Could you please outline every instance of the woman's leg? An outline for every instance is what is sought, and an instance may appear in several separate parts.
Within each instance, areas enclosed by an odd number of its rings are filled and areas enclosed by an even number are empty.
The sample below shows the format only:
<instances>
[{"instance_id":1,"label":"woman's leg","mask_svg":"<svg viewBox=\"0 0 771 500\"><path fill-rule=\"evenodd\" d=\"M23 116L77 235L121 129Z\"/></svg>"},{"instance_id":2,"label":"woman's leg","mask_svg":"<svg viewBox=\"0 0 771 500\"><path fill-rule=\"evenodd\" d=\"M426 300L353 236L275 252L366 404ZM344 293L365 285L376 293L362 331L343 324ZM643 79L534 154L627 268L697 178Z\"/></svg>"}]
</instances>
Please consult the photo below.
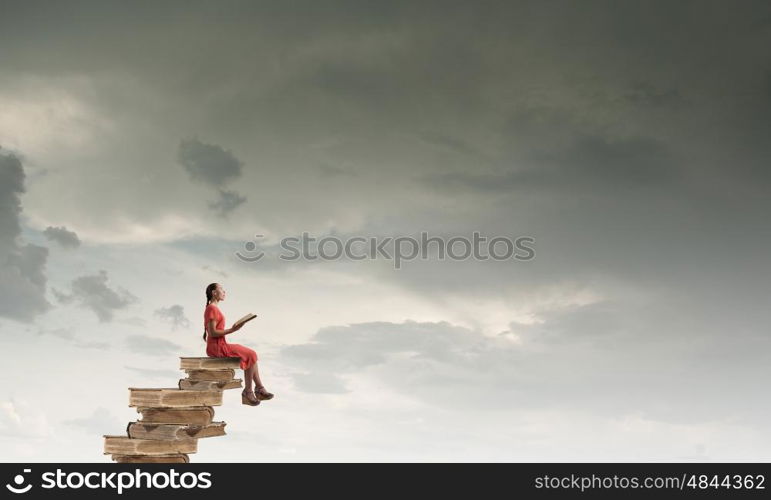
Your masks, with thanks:
<instances>
[{"instance_id":1,"label":"woman's leg","mask_svg":"<svg viewBox=\"0 0 771 500\"><path fill-rule=\"evenodd\" d=\"M245 387L244 391L248 392L252 390L252 385L255 375L257 355L254 350L240 344L227 344L227 355L231 357L237 357L241 358L241 366L248 366L248 368L244 368L244 379Z\"/></svg>"},{"instance_id":2,"label":"woman's leg","mask_svg":"<svg viewBox=\"0 0 771 500\"><path fill-rule=\"evenodd\" d=\"M255 394L262 400L267 400L271 399L275 396L266 390L262 384L260 379L256 361L254 367L254 374L253 372L255 387Z\"/></svg>"},{"instance_id":3,"label":"woman's leg","mask_svg":"<svg viewBox=\"0 0 771 500\"><path fill-rule=\"evenodd\" d=\"M259 388L263 387L263 386L260 379L257 365L256 361L253 366L253 373L252 375L255 386L255 388Z\"/></svg>"},{"instance_id":4,"label":"woman's leg","mask_svg":"<svg viewBox=\"0 0 771 500\"><path fill-rule=\"evenodd\" d=\"M256 370L256 363L251 366L251 367L244 369L244 373L245 389L246 392L252 391L252 384L254 377L254 373Z\"/></svg>"}]
</instances>

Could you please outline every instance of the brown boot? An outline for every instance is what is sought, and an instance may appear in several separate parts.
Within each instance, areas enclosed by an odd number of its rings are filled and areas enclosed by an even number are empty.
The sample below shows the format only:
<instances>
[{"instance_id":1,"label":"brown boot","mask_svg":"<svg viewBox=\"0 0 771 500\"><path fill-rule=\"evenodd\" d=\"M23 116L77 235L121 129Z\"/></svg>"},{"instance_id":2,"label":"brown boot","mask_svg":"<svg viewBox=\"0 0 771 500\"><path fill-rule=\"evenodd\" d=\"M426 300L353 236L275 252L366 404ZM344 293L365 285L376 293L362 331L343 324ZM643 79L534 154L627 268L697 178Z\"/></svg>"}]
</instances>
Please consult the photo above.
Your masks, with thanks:
<instances>
[{"instance_id":1,"label":"brown boot","mask_svg":"<svg viewBox=\"0 0 771 500\"><path fill-rule=\"evenodd\" d=\"M260 404L260 400L255 395L254 391L247 391L246 389L241 393L242 399L242 404L253 406L256 406Z\"/></svg>"},{"instance_id":2,"label":"brown boot","mask_svg":"<svg viewBox=\"0 0 771 500\"><path fill-rule=\"evenodd\" d=\"M261 400L269 400L273 398L274 396L275 395L265 390L264 386L260 386L255 392L255 395Z\"/></svg>"}]
</instances>

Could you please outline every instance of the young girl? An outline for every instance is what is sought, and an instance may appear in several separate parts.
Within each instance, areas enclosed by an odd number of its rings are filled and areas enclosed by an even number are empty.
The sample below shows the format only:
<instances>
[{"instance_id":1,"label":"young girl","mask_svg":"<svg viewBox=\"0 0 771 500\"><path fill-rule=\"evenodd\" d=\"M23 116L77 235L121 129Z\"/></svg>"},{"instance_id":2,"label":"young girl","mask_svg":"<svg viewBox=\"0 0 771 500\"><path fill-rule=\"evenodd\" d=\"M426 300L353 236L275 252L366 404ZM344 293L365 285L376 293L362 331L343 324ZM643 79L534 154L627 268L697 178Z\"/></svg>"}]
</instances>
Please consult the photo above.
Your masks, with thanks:
<instances>
[{"instance_id":1,"label":"young girl","mask_svg":"<svg viewBox=\"0 0 771 500\"><path fill-rule=\"evenodd\" d=\"M240 357L240 366L244 371L245 388L242 394L242 403L253 406L259 405L261 400L270 400L274 395L266 391L260 380L257 365L257 353L248 347L238 344L231 344L226 341L225 336L239 330L243 324L231 328L225 329L225 319L217 304L225 299L225 290L217 283L210 283L206 289L206 307L204 313L204 331L203 338L207 342L206 353L208 357ZM255 385L256 391L252 391L252 381Z\"/></svg>"}]
</instances>

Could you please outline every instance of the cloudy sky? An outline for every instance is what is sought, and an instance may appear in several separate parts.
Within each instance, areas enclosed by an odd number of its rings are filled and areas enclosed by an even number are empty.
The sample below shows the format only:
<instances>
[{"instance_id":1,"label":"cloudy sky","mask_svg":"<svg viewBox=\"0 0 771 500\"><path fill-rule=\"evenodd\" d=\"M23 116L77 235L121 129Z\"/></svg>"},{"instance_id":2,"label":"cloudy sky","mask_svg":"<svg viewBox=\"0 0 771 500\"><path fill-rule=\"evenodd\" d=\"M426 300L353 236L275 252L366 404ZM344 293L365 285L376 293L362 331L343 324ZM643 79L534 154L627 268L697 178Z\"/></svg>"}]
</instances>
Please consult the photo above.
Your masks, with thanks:
<instances>
[{"instance_id":1,"label":"cloudy sky","mask_svg":"<svg viewBox=\"0 0 771 500\"><path fill-rule=\"evenodd\" d=\"M771 6L766 2L476 2L20 2L4 0L0 20L0 307L0 447L3 461L106 462L101 434L121 434L137 413L127 406L127 387L176 387L179 356L203 356L202 319L206 284L219 281L229 293L221 307L229 323L250 311L260 317L227 339L256 349L265 386L277 396L255 408L241 405L238 391L228 391L215 419L227 421L227 437L200 441L198 461L762 461L771 445L771 405L766 395L771 368L770 162L771 156ZM441 259L434 253L396 265L389 258L283 261L280 242L306 232L315 238L460 237L531 237L534 259Z\"/></svg>"}]
</instances>

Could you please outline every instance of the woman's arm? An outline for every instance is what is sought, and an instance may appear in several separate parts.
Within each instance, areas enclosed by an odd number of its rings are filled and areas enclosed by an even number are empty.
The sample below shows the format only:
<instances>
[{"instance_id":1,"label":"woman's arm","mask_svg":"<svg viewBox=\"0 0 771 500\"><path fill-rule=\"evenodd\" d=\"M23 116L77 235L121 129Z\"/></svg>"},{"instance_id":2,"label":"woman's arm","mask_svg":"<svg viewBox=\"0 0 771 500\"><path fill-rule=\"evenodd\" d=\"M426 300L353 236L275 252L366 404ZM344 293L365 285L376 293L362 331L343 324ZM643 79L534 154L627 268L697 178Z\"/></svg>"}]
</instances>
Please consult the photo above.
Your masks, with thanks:
<instances>
[{"instance_id":1,"label":"woman's arm","mask_svg":"<svg viewBox=\"0 0 771 500\"><path fill-rule=\"evenodd\" d=\"M234 328L230 328L222 330L215 329L215 320L211 319L209 322L208 329L209 335L214 337L223 336L227 335L239 330L244 324L241 324Z\"/></svg>"}]
</instances>

